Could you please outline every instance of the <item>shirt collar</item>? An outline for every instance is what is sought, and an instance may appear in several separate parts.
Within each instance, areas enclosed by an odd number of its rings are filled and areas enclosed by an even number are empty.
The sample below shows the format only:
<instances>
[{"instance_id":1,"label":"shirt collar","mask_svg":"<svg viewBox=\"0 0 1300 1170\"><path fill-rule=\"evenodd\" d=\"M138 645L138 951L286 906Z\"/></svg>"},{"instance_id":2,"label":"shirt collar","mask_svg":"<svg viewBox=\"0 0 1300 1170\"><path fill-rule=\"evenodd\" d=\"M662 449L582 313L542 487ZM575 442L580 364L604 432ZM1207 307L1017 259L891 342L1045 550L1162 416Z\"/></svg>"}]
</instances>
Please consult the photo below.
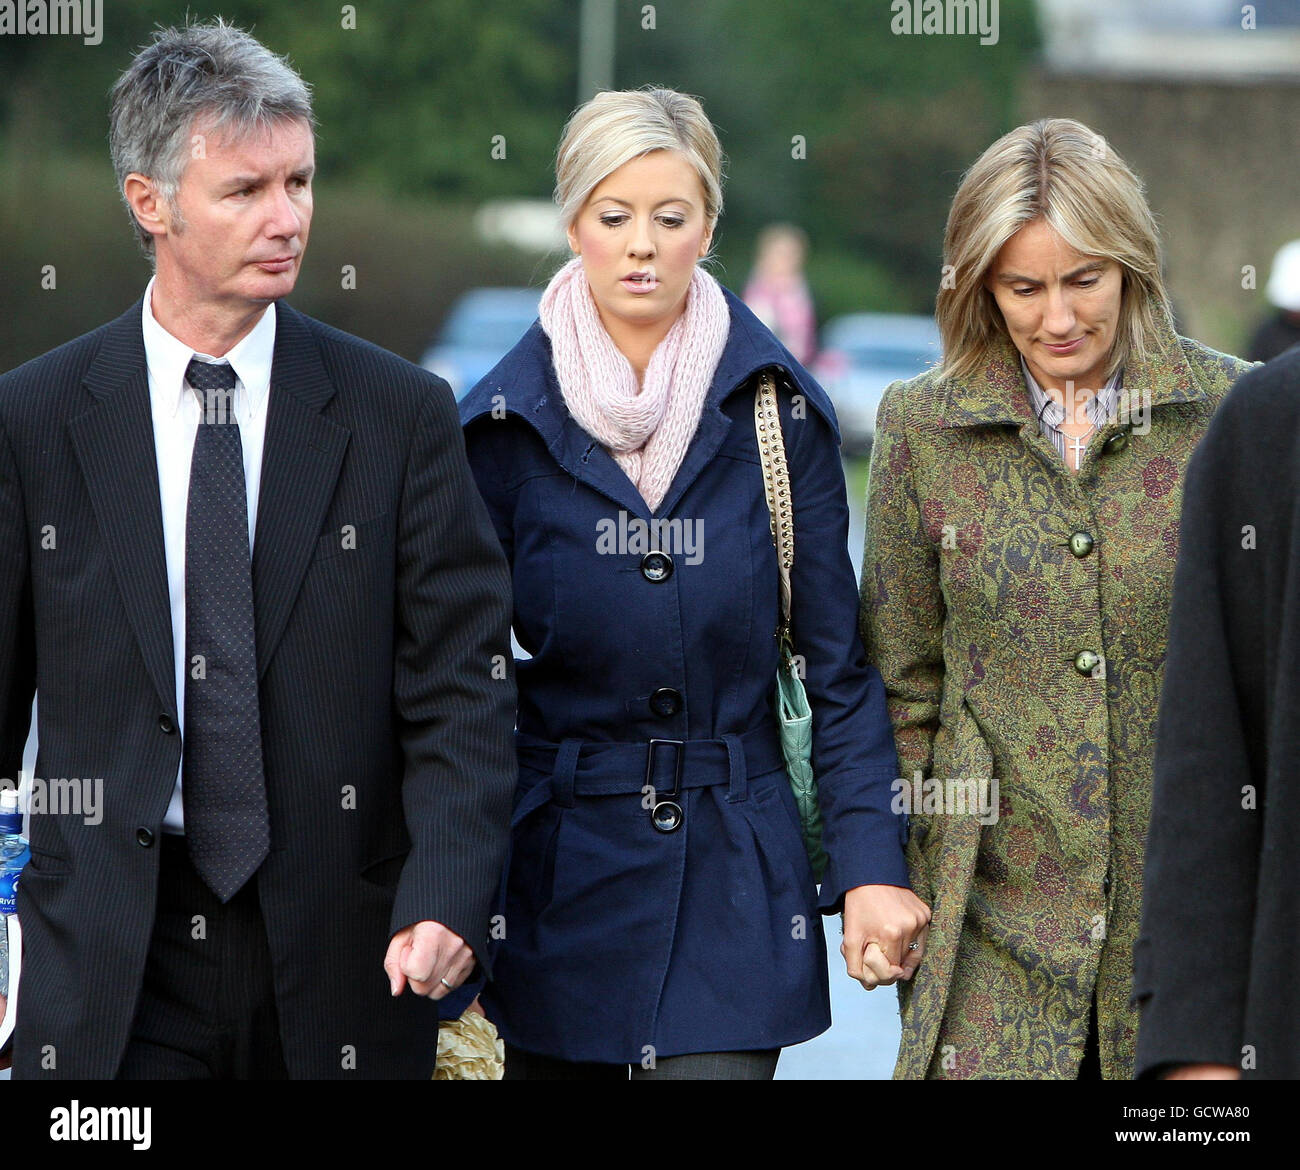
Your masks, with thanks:
<instances>
[{"instance_id":1,"label":"shirt collar","mask_svg":"<svg viewBox=\"0 0 1300 1170\"><path fill-rule=\"evenodd\" d=\"M1021 355L1020 364L1036 417L1040 422L1057 429L1065 419L1065 409L1041 388ZM1114 416L1119 386L1122 376L1122 370L1117 370L1102 389L1090 397L1084 406L1090 421L1096 426Z\"/></svg>"},{"instance_id":2,"label":"shirt collar","mask_svg":"<svg viewBox=\"0 0 1300 1170\"><path fill-rule=\"evenodd\" d=\"M143 295L142 328L147 362L155 395L168 412L174 415L179 408L185 393L185 373L191 359L196 356L211 361L228 361L235 372L239 385L247 392L250 415L255 415L264 407L268 394L275 345L276 327L275 305L271 303L248 334L220 358L199 353L171 334L156 321L151 308L151 294L156 278L151 278Z\"/></svg>"}]
</instances>

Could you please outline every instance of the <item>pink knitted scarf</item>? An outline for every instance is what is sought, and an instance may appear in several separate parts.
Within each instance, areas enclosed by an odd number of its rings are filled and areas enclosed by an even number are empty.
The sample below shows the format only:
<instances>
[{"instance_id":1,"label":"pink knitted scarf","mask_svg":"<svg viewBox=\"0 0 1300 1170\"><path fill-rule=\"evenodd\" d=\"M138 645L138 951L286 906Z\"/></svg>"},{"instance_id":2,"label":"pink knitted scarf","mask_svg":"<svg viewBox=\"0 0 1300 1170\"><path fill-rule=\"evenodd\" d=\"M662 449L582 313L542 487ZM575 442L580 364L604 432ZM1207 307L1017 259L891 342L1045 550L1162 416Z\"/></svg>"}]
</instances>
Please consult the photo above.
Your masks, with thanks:
<instances>
[{"instance_id":1,"label":"pink knitted scarf","mask_svg":"<svg viewBox=\"0 0 1300 1170\"><path fill-rule=\"evenodd\" d=\"M566 405L578 424L609 450L653 512L657 510L681 464L699 421L704 401L726 343L729 329L729 312L721 287L708 272L694 268L683 311L653 353L640 388L630 363L616 347L602 324L579 256L557 271L540 300L539 319L551 342L553 362Z\"/></svg>"}]
</instances>

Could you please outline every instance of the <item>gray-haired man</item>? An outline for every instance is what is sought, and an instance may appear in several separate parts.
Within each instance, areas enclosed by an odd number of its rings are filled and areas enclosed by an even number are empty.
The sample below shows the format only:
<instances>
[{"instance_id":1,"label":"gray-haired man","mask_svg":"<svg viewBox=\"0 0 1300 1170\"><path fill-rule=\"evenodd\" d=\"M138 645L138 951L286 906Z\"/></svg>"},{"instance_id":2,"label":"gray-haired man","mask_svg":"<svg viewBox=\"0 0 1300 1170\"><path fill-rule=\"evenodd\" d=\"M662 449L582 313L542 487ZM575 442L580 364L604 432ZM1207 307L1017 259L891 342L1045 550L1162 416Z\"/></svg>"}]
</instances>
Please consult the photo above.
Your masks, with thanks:
<instances>
[{"instance_id":1,"label":"gray-haired man","mask_svg":"<svg viewBox=\"0 0 1300 1170\"><path fill-rule=\"evenodd\" d=\"M429 1077L435 1060L438 1000L483 962L513 783L513 686L498 665L508 663L509 581L497 539L467 471L453 399L444 383L396 357L276 304L293 289L311 226L314 159L310 94L292 69L245 33L220 22L158 32L113 88L112 160L133 223L156 268L142 300L116 320L0 378L0 775L17 776L34 686L40 697L39 776L103 777L102 820L32 813L32 859L18 890L26 946L13 1059L18 1077Z\"/></svg>"}]
</instances>

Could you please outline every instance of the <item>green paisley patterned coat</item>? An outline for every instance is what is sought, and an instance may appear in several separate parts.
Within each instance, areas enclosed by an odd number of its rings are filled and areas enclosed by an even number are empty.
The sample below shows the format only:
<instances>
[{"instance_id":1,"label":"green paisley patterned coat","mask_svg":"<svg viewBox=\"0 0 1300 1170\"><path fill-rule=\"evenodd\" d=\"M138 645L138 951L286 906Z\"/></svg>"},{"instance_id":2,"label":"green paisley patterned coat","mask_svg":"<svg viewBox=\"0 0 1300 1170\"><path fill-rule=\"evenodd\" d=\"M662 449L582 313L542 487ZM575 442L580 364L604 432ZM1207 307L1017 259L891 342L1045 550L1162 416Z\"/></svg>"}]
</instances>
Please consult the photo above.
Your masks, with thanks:
<instances>
[{"instance_id":1,"label":"green paisley patterned coat","mask_svg":"<svg viewBox=\"0 0 1300 1170\"><path fill-rule=\"evenodd\" d=\"M1159 353L1125 368L1123 385L1132 395L1148 394L1149 415L1122 416L1093 434L1078 474L1071 472L1037 428L1016 351L1008 339L978 377L941 381L933 372L889 386L880 407L870 473L861 611L863 637L886 685L903 774L934 779L998 778L997 819L962 810L914 812L907 852L914 890L933 907L926 955L911 984L900 984L902 1039L895 1077L1076 1077L1096 991L1103 1076L1127 1079L1134 1066L1137 1014L1128 1004L1151 789L1155 721L1162 680L1184 468L1221 398L1249 364L1169 333Z\"/></svg>"}]
</instances>

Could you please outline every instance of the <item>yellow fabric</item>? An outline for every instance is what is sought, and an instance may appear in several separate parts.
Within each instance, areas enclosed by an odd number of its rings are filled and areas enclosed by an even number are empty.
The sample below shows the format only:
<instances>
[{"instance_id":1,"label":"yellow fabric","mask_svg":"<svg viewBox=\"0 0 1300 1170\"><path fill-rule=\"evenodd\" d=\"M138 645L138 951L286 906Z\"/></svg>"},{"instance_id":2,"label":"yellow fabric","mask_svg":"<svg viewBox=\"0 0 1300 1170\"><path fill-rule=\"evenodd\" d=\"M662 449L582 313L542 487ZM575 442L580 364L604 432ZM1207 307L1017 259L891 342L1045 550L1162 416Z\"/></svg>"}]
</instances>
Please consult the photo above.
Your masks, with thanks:
<instances>
[{"instance_id":1,"label":"yellow fabric","mask_svg":"<svg viewBox=\"0 0 1300 1170\"><path fill-rule=\"evenodd\" d=\"M491 1022L479 1012L466 1010L459 1019L440 1023L437 1060L433 1080L499 1080L503 1078L504 1060L504 1045Z\"/></svg>"}]
</instances>

